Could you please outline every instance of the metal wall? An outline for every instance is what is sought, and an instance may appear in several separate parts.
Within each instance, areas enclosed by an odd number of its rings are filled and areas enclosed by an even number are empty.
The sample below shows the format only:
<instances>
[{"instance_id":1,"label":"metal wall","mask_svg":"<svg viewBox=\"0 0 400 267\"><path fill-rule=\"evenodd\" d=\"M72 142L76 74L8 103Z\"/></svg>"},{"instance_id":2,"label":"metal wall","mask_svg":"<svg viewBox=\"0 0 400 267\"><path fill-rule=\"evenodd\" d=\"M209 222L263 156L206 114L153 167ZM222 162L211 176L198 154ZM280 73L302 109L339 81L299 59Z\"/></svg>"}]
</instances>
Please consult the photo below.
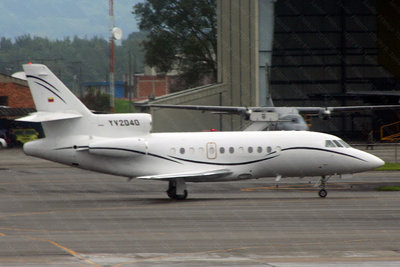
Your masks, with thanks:
<instances>
[{"instance_id":1,"label":"metal wall","mask_svg":"<svg viewBox=\"0 0 400 267\"><path fill-rule=\"evenodd\" d=\"M215 105L246 106L255 106L259 104L260 95L259 91L258 26L258 0L245 0L233 1L217 0L218 46L217 58L218 64L218 81L216 85L192 89L167 96L156 98L155 103ZM203 113L196 111L190 111L163 109L152 109L154 131L200 131L213 128L219 130L237 130L243 128L247 123L237 116L227 115L213 115L209 113Z\"/></svg>"},{"instance_id":2,"label":"metal wall","mask_svg":"<svg viewBox=\"0 0 400 267\"><path fill-rule=\"evenodd\" d=\"M275 2L275 25L272 73L272 95L275 104L289 106L336 106L374 104L396 104L399 98L377 97L352 97L348 93L354 91L387 90L391 87L395 88L398 83L396 78L378 63L378 50L377 19L386 21L385 14L377 14L376 1L372 0L334 0L318 1L287 0ZM346 138L358 138L372 129L378 132L380 125L391 122L396 119L396 112L368 112L336 116L328 121L313 119L311 130L329 132Z\"/></svg>"}]
</instances>

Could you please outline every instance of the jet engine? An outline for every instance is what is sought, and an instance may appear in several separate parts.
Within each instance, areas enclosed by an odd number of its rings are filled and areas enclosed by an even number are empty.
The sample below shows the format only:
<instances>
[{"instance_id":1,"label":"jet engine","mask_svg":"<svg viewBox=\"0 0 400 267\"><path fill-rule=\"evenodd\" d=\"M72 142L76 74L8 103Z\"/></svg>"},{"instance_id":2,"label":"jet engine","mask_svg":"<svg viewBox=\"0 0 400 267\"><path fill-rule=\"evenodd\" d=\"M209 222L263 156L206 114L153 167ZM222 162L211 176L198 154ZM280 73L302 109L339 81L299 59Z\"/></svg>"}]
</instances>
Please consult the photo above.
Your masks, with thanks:
<instances>
[{"instance_id":1,"label":"jet engine","mask_svg":"<svg viewBox=\"0 0 400 267\"><path fill-rule=\"evenodd\" d=\"M90 154L106 156L117 157L136 157L147 153L147 144L144 138L120 138L118 139L110 139L95 141L89 144L88 150Z\"/></svg>"},{"instance_id":2,"label":"jet engine","mask_svg":"<svg viewBox=\"0 0 400 267\"><path fill-rule=\"evenodd\" d=\"M318 115L319 117L320 118L324 120L326 120L330 119L331 115L331 111L328 109L322 109L324 110L320 110Z\"/></svg>"}]
</instances>

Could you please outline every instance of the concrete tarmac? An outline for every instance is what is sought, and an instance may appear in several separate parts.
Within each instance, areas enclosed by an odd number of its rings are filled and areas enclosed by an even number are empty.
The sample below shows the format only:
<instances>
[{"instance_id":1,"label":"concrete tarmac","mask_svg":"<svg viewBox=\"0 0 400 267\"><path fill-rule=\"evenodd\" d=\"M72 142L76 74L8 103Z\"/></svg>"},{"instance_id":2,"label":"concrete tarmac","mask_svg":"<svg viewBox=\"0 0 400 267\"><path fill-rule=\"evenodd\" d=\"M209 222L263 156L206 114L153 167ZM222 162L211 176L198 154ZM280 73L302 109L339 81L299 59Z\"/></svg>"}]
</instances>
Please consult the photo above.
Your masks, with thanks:
<instances>
[{"instance_id":1,"label":"concrete tarmac","mask_svg":"<svg viewBox=\"0 0 400 267\"><path fill-rule=\"evenodd\" d=\"M313 185L317 178L305 179L282 179L277 186L273 179L265 179L223 183L188 184L189 199L185 201L176 201L168 199L165 193L167 184L162 182L133 180L129 182L124 178L85 171L25 156L20 149L2 149L0 153L0 266L262 266L400 266L400 192L383 192L374 190L383 185L400 185L400 172L370 172L358 174L346 181L333 177L328 184L328 195L326 199L319 198Z\"/></svg>"}]
</instances>

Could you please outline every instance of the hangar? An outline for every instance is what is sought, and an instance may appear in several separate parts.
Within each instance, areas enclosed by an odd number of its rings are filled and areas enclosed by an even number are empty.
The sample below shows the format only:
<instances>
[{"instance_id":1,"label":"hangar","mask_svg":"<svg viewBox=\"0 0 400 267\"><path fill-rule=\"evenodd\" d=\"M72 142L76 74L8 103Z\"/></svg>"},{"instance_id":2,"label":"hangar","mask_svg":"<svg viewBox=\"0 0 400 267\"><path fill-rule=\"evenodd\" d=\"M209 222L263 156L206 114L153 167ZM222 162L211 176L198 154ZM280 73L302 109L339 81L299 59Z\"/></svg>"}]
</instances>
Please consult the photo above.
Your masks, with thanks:
<instances>
[{"instance_id":1,"label":"hangar","mask_svg":"<svg viewBox=\"0 0 400 267\"><path fill-rule=\"evenodd\" d=\"M156 98L153 103L164 104L194 104L246 106L264 105L269 102L267 90L269 88L275 106L334 106L380 104L397 104L399 97L382 95L378 96L351 95L352 92L396 91L400 86L398 79L400 72L399 27L396 21L399 9L394 2L368 0L340 1L264 0L230 1L217 0L218 42L218 79L216 84L195 88ZM244 127L247 122L235 116L185 111L152 108L155 131L199 131L214 128L220 130L238 130ZM314 119L310 121L312 130L328 132L346 138L366 138L367 133L374 130L376 139L382 126L399 122L399 114L394 111L379 111L348 114L338 114L328 121Z\"/></svg>"}]
</instances>

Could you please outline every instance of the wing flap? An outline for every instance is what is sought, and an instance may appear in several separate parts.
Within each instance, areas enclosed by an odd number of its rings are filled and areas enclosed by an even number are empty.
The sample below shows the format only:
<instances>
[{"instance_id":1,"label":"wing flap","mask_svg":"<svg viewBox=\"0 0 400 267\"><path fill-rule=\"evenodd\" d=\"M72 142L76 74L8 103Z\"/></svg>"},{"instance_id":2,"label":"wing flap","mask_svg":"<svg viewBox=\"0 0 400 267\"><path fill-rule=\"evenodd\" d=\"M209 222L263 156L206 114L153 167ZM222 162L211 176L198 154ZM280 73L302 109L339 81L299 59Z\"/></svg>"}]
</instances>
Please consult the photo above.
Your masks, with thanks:
<instances>
[{"instance_id":1,"label":"wing flap","mask_svg":"<svg viewBox=\"0 0 400 267\"><path fill-rule=\"evenodd\" d=\"M203 172L191 172L181 173L161 174L157 175L141 176L137 177L138 179L149 180L163 180L167 181L179 178L184 178L185 180L196 181L201 181L205 179L215 179L224 177L232 173L233 172L228 169L218 169L220 170L215 170Z\"/></svg>"},{"instance_id":2,"label":"wing flap","mask_svg":"<svg viewBox=\"0 0 400 267\"><path fill-rule=\"evenodd\" d=\"M28 116L17 119L17 121L34 122L43 122L61 120L79 118L83 116L81 114L70 112L72 113L58 112L46 112L40 111L38 112L32 113Z\"/></svg>"}]
</instances>

